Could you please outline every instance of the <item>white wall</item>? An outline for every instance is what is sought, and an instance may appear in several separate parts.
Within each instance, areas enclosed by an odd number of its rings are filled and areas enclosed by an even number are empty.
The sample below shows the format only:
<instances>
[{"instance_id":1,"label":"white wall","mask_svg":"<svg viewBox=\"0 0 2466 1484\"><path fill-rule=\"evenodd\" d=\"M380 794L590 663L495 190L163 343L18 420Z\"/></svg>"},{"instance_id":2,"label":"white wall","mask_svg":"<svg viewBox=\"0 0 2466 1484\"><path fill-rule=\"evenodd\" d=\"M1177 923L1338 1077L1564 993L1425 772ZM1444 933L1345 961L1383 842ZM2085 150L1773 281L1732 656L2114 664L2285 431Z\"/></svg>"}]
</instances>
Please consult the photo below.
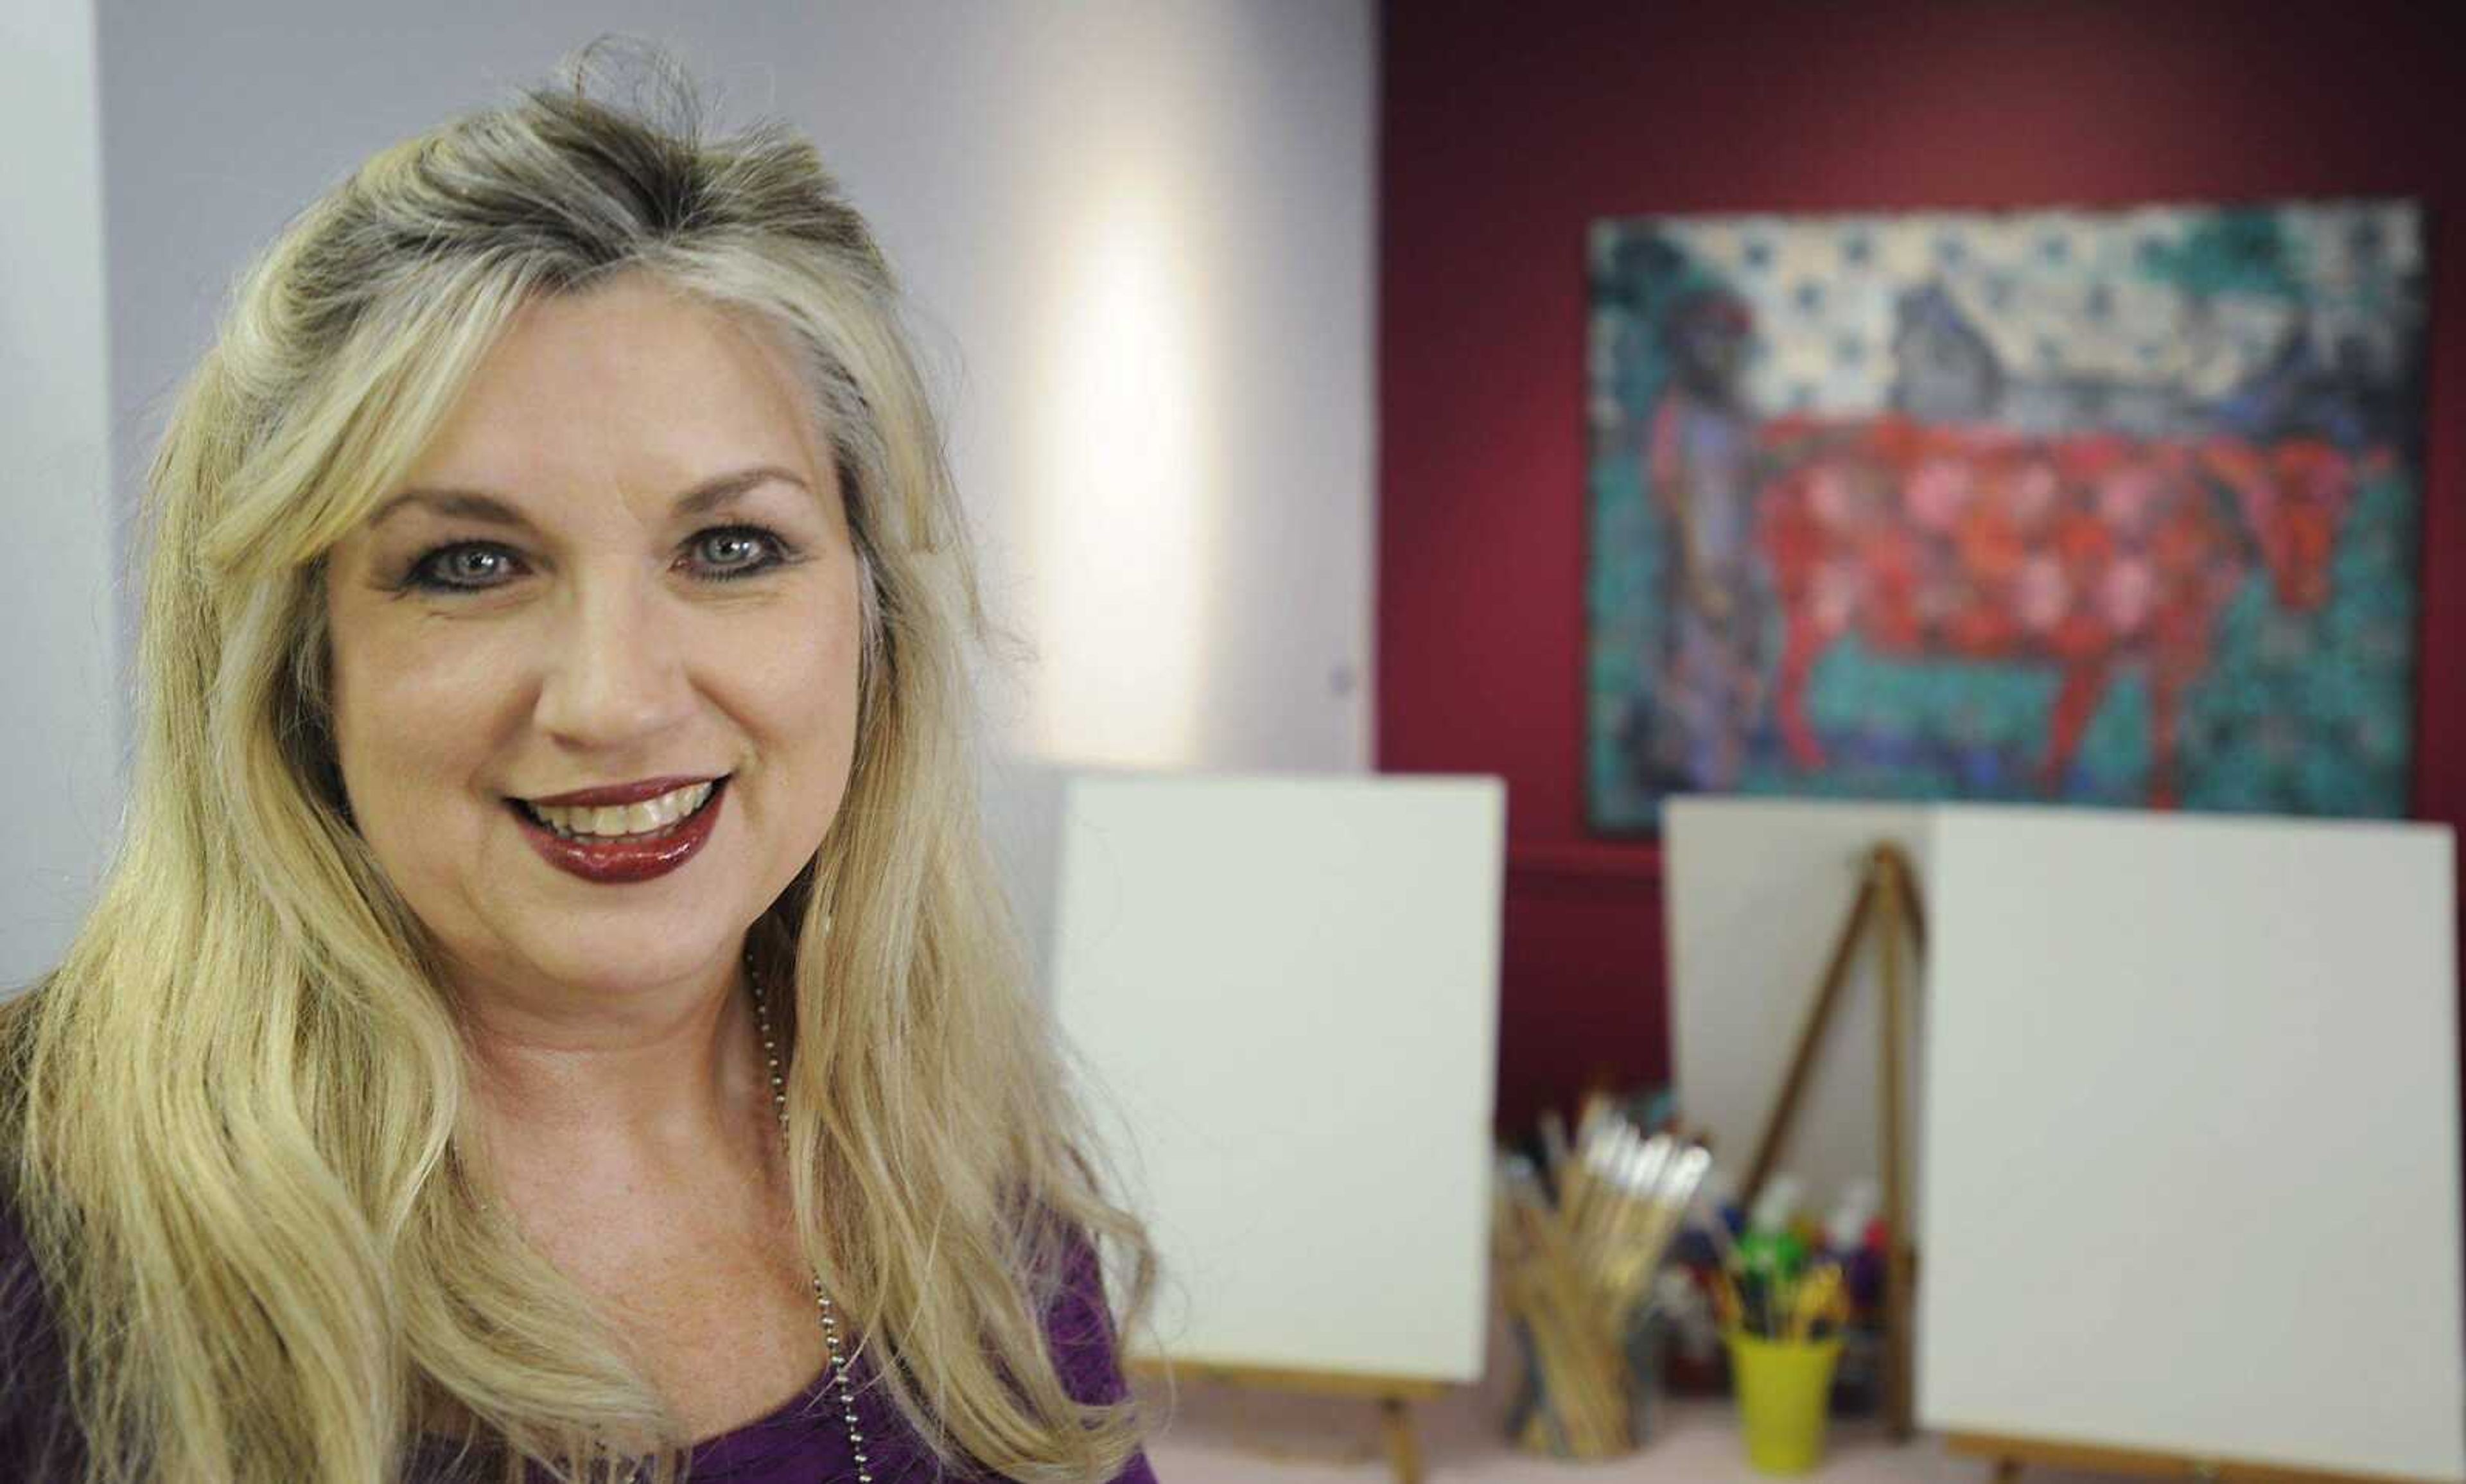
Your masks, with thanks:
<instances>
[{"instance_id":1,"label":"white wall","mask_svg":"<svg viewBox=\"0 0 2466 1484\"><path fill-rule=\"evenodd\" d=\"M0 153L0 508L8 515L0 560L0 756L11 784L11 827L0 831L0 993L28 981L57 960L106 857L120 791L112 578L114 508L106 464L107 394L94 17L88 0L15 0L0 8L0 136L13 143Z\"/></svg>"},{"instance_id":2,"label":"white wall","mask_svg":"<svg viewBox=\"0 0 2466 1484\"><path fill-rule=\"evenodd\" d=\"M665 41L721 99L726 123L776 111L808 129L873 220L918 303L950 415L953 461L985 543L996 598L1033 660L987 678L997 831L1020 870L1030 923L1042 933L1051 769L1081 764L1360 772L1370 764L1374 15L1370 0L1104 0L1067 6L1012 3L650 5L639 0L404 7L235 0L209 7L103 6L99 26L110 337L110 422L121 510L128 510L176 383L207 343L230 278L306 200L377 147L544 76L573 45L611 30ZM7 743L20 777L55 765L63 732L49 721ZM99 573L90 552L66 593L44 600L55 617L88 599ZM14 872L0 915L10 940L33 908ZM78 266L95 261L91 236L42 248ZM106 810L76 805L80 827Z\"/></svg>"}]
</instances>

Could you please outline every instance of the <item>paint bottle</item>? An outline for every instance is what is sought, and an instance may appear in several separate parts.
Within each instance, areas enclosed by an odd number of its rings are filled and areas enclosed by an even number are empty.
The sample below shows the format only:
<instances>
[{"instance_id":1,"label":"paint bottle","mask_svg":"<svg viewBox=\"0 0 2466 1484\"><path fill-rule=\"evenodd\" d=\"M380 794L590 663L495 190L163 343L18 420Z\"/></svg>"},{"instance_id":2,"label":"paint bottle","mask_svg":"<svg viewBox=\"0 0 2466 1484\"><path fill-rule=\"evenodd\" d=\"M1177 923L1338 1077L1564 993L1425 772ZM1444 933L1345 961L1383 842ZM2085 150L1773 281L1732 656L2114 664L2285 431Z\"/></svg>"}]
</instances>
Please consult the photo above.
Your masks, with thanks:
<instances>
[{"instance_id":1,"label":"paint bottle","mask_svg":"<svg viewBox=\"0 0 2466 1484\"><path fill-rule=\"evenodd\" d=\"M1805 1245L1790 1228L1790 1219L1799 1205L1801 1183L1790 1174L1773 1176L1758 1198L1737 1249L1741 1296L1750 1327L1768 1337L1777 1329L1776 1310L1784 1290L1804 1270L1808 1253Z\"/></svg>"},{"instance_id":2,"label":"paint bottle","mask_svg":"<svg viewBox=\"0 0 2466 1484\"><path fill-rule=\"evenodd\" d=\"M1874 1181L1860 1179L1848 1184L1824 1227L1821 1246L1826 1256L1848 1270L1853 1259L1865 1243L1868 1230L1878 1215L1879 1198Z\"/></svg>"},{"instance_id":3,"label":"paint bottle","mask_svg":"<svg viewBox=\"0 0 2466 1484\"><path fill-rule=\"evenodd\" d=\"M1829 1405L1835 1415L1850 1417L1872 1415L1880 1398L1880 1352L1875 1330L1870 1321L1879 1298L1881 1267L1869 1241L1880 1225L1877 1219L1879 1197L1874 1181L1862 1180L1850 1183L1827 1223L1824 1243L1827 1258L1840 1266L1852 1299L1853 1315L1834 1375Z\"/></svg>"},{"instance_id":4,"label":"paint bottle","mask_svg":"<svg viewBox=\"0 0 2466 1484\"><path fill-rule=\"evenodd\" d=\"M1861 1243L1844 1266L1854 1310L1861 1317L1875 1313L1882 1304L1889 1241L1887 1225L1880 1217L1868 1222Z\"/></svg>"},{"instance_id":5,"label":"paint bottle","mask_svg":"<svg viewBox=\"0 0 2466 1484\"><path fill-rule=\"evenodd\" d=\"M1735 1242L1739 1227L1732 1223L1736 1212L1735 1186L1725 1172L1716 1166L1709 1169L1685 1213L1679 1232L1671 1247L1671 1262L1702 1275L1723 1268L1725 1256Z\"/></svg>"},{"instance_id":6,"label":"paint bottle","mask_svg":"<svg viewBox=\"0 0 2466 1484\"><path fill-rule=\"evenodd\" d=\"M1760 1195L1748 1222L1748 1234L1780 1234L1787 1232L1791 1219L1800 1205L1802 1187L1798 1178L1789 1174L1780 1174L1771 1178Z\"/></svg>"},{"instance_id":7,"label":"paint bottle","mask_svg":"<svg viewBox=\"0 0 2466 1484\"><path fill-rule=\"evenodd\" d=\"M1746 1213L1739 1201L1736 1180L1725 1167L1715 1166L1708 1175L1703 1186L1705 1207L1713 1213L1721 1225L1723 1238L1732 1243L1744 1234L1746 1226Z\"/></svg>"}]
</instances>

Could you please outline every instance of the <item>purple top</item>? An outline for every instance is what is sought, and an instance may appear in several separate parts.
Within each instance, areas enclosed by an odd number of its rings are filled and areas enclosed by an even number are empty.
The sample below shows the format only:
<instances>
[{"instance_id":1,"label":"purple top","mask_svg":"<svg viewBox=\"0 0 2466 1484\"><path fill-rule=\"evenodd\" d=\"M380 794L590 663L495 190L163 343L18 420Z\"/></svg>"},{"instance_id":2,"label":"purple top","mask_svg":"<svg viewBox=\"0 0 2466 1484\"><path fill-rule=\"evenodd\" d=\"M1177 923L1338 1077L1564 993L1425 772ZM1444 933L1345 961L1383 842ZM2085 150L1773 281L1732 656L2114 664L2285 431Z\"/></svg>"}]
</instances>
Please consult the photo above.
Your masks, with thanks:
<instances>
[{"instance_id":1,"label":"purple top","mask_svg":"<svg viewBox=\"0 0 2466 1484\"><path fill-rule=\"evenodd\" d=\"M12 1208L0 1201L0 1479L74 1476L74 1463L57 1459L38 1473L46 1428L64 1413L66 1376L57 1338ZM857 1478L846 1428L826 1369L770 1415L693 1446L691 1480L736 1484L838 1484ZM1126 1393L1093 1251L1083 1243L1075 1248L1067 1287L1046 1316L1046 1329L1067 1392L1084 1404L1118 1401ZM941 1477L921 1439L901 1419L865 1358L851 1366L858 1428L865 1439L869 1472L878 1484L921 1484ZM456 1467L456 1447L440 1438L422 1436L404 1473L404 1484L460 1484L487 1477L476 1456ZM1142 1453L1135 1455L1112 1484L1157 1484Z\"/></svg>"}]
</instances>

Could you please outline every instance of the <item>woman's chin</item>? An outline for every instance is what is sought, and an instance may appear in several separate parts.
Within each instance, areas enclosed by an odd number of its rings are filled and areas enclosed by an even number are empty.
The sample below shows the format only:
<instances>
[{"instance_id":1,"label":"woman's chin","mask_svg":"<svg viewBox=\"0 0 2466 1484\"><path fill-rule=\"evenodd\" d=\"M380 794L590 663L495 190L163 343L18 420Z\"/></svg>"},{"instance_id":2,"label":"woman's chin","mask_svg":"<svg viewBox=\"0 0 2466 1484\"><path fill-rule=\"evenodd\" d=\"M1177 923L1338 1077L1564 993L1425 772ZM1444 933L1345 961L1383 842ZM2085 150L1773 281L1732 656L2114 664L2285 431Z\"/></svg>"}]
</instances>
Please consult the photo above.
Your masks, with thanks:
<instances>
[{"instance_id":1,"label":"woman's chin","mask_svg":"<svg viewBox=\"0 0 2466 1484\"><path fill-rule=\"evenodd\" d=\"M714 967L731 964L738 939L698 934L692 941L671 933L663 935L645 934L639 942L597 937L591 945L541 944L526 955L539 978L608 1001L649 999L709 975Z\"/></svg>"}]
</instances>

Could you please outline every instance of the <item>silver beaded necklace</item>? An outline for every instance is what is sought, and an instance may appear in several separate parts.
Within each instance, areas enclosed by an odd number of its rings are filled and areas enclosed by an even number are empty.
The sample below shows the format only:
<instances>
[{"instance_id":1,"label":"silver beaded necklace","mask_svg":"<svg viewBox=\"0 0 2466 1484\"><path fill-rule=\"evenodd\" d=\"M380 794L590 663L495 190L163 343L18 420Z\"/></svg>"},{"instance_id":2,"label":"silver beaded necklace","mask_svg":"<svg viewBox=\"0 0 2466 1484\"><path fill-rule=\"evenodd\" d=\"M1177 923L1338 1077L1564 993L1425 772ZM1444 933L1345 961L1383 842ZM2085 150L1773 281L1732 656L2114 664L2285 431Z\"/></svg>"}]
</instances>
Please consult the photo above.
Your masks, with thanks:
<instances>
[{"instance_id":1,"label":"silver beaded necklace","mask_svg":"<svg viewBox=\"0 0 2466 1484\"><path fill-rule=\"evenodd\" d=\"M827 1347L832 1377L839 1393L841 1410L861 1484L873 1484L862 1431L858 1428L848 1367L843 1355L834 1306L826 1293L820 1272L814 1272L814 1291ZM784 1074L771 1023L765 987L749 955L747 962L748 977L762 1042L773 1102L784 1146L789 1143L789 1127L784 1088Z\"/></svg>"}]
</instances>

